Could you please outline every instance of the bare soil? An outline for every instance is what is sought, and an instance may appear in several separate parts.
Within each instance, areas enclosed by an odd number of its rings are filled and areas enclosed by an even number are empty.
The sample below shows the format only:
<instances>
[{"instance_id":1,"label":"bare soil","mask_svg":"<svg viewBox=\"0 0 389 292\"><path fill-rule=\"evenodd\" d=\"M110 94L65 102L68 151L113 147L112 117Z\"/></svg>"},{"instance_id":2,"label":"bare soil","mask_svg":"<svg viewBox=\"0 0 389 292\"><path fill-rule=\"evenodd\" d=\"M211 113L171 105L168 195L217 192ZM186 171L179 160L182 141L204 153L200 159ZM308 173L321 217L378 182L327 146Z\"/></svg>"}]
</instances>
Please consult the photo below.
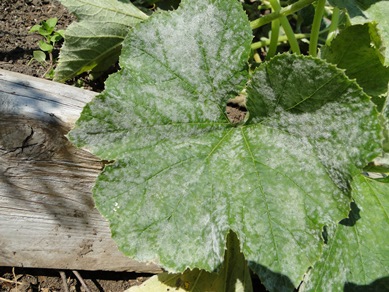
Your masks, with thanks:
<instances>
[{"instance_id":1,"label":"bare soil","mask_svg":"<svg viewBox=\"0 0 389 292\"><path fill-rule=\"evenodd\" d=\"M33 76L40 77L44 74L47 68L34 61L28 64L32 57L34 50L39 50L38 41L42 38L37 34L28 32L33 25L38 24L42 21L54 17L58 18L57 29L64 29L73 21L74 17L69 14L65 8L56 1L40 0L2 0L0 3L0 68Z\"/></svg>"},{"instance_id":2,"label":"bare soil","mask_svg":"<svg viewBox=\"0 0 389 292\"><path fill-rule=\"evenodd\" d=\"M0 0L0 68L2 69L37 77L44 77L50 66L49 62L47 57L47 64L42 64L32 59L34 50L40 50L37 42L43 38L38 33L28 33L32 26L50 18L56 17L59 19L55 30L64 29L76 19L74 16L69 13L65 7L55 0ZM82 75L73 80L66 82L69 84L82 84L85 89L99 92L104 89L104 82L108 74L116 70L116 66L96 80L90 80L87 73ZM53 52L53 57L57 59L62 42L58 42Z\"/></svg>"},{"instance_id":3,"label":"bare soil","mask_svg":"<svg viewBox=\"0 0 389 292\"><path fill-rule=\"evenodd\" d=\"M15 292L54 292L65 291L64 282L60 276L59 271L53 270L17 268L4 267L0 269L0 291ZM146 274L141 274L121 272L104 272L78 271L90 291L109 292L117 292L124 291L132 286L138 286L152 275ZM68 288L69 292L86 291L72 271L64 271L65 275L65 282Z\"/></svg>"}]
</instances>

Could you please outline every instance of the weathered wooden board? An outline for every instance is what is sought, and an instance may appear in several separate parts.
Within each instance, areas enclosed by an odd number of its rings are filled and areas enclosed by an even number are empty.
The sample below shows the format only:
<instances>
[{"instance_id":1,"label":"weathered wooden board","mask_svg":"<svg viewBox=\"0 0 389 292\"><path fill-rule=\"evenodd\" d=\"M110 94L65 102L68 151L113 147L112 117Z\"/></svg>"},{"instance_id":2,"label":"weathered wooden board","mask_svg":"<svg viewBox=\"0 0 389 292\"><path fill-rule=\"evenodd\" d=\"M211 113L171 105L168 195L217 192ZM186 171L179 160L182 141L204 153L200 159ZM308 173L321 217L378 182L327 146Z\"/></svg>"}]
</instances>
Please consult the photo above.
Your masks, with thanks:
<instances>
[{"instance_id":1,"label":"weathered wooden board","mask_svg":"<svg viewBox=\"0 0 389 292\"><path fill-rule=\"evenodd\" d=\"M84 105L94 97L96 93L49 81L7 71L0 70L0 266L17 266L45 268L150 272L160 272L159 266L143 264L129 259L120 253L110 236L109 225L94 207L91 195L91 188L103 164L89 152L74 148L64 136L75 123Z\"/></svg>"}]
</instances>

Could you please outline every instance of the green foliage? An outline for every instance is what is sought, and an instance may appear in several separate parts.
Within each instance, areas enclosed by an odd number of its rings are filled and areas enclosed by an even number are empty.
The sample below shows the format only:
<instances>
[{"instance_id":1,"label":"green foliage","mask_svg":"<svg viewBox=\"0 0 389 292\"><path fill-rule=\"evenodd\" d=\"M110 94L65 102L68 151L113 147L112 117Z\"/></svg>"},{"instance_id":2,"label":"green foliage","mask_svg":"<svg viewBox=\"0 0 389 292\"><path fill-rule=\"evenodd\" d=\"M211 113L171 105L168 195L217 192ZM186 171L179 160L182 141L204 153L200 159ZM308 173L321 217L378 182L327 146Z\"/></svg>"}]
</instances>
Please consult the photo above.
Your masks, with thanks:
<instances>
[{"instance_id":1,"label":"green foliage","mask_svg":"<svg viewBox=\"0 0 389 292\"><path fill-rule=\"evenodd\" d=\"M387 291L389 287L388 277L389 273L389 253L388 236L385 230L389 229L389 207L388 184L373 180L358 174L354 179L352 185L353 191L352 195L353 199L349 216L338 224L332 225L327 228L328 243L325 247L322 257L315 265L307 277L305 289L301 291ZM372 283L370 287L358 288L358 286ZM377 279L383 279L380 281L373 281Z\"/></svg>"},{"instance_id":2,"label":"green foliage","mask_svg":"<svg viewBox=\"0 0 389 292\"><path fill-rule=\"evenodd\" d=\"M379 56L379 51L371 45L373 41L369 31L370 26L366 24L364 25L357 25L351 26L342 31L336 39L328 46L323 47L321 56L329 62L337 65L338 67L346 70L346 74L351 78L355 78L360 86L363 88L366 93L370 95L381 111L388 92L389 74L389 68L384 66L381 62Z\"/></svg>"},{"instance_id":3,"label":"green foliage","mask_svg":"<svg viewBox=\"0 0 389 292\"><path fill-rule=\"evenodd\" d=\"M53 78L54 70L53 72L53 67L56 61L53 57L52 53L54 48L56 44L63 39L64 30L55 30L56 25L58 20L57 18L51 18L43 21L39 24L34 25L29 31L29 33L37 33L45 39L39 41L38 44L41 51L33 51L33 57L30 62L34 60L39 62L40 64L45 65L47 57L48 56L50 61L50 65L45 74L44 75L49 78Z\"/></svg>"},{"instance_id":4,"label":"green foliage","mask_svg":"<svg viewBox=\"0 0 389 292\"><path fill-rule=\"evenodd\" d=\"M118 1L116 0L61 0L61 3L77 16L79 22L72 23L65 32L64 37L65 41L60 53L59 63L55 71L54 81L63 82L76 76L84 72L91 71L92 77L96 78L118 60L121 49L121 44L129 29L139 22L147 18L147 15L134 6L129 0Z\"/></svg>"},{"instance_id":5,"label":"green foliage","mask_svg":"<svg viewBox=\"0 0 389 292\"><path fill-rule=\"evenodd\" d=\"M127 290L126 292L139 292L162 291L169 291L173 289L178 292L191 291L225 291L248 292L252 292L252 287L251 283L250 272L243 255L240 251L239 241L234 233L230 233L227 238L227 244L223 264L218 273L214 272L207 272L199 269L187 270L183 273L173 274L165 272L154 276L150 279L140 286L135 286Z\"/></svg>"},{"instance_id":6,"label":"green foliage","mask_svg":"<svg viewBox=\"0 0 389 292\"><path fill-rule=\"evenodd\" d=\"M262 28L269 22L277 22L267 28L290 30L287 16L310 5L313 1L302 0L284 8L271 1L274 12L250 23L240 3L234 0L183 0L179 8L172 11L159 11L122 28L123 36L114 44L122 46L120 58L121 70L108 78L105 91L85 107L76 126L69 134L69 139L79 147L84 147L102 159L110 161L98 178L93 193L97 208L110 222L112 236L125 254L138 260L157 262L170 273L183 272L183 275L166 275L159 278L163 285L173 287L172 281L178 277L182 283L196 283L204 290L205 282L225 285L219 291L227 291L239 279L239 289L249 292L248 267L256 273L269 291L327 291L374 289L388 285L389 269L388 246L389 212L387 166L389 127L388 85L389 81L385 44L388 25L379 15L375 6L382 7L380 1L364 5L350 1L347 7L328 7L321 0L313 10L311 34L302 36L313 42L306 51L310 56L286 53L277 55L262 63L253 65L253 43L252 28ZM245 97L242 106L247 106L246 118L234 123L225 108L235 96ZM272 51L280 50L280 34L284 30L268 34L277 41L272 42ZM285 31L291 46L304 46L291 31ZM106 1L98 0L100 22L106 17ZM355 19L354 10L365 14L364 24L350 25ZM321 19L329 20L332 15L335 25L323 25L330 33L321 31ZM85 0L76 8L84 14L89 4ZM360 174L365 170L382 172L377 180L373 174ZM347 20L339 27L341 13ZM314 56L321 47L320 58Z\"/></svg>"},{"instance_id":7,"label":"green foliage","mask_svg":"<svg viewBox=\"0 0 389 292\"><path fill-rule=\"evenodd\" d=\"M389 1L385 0L353 0L349 1L333 0L335 7L346 8L352 25L369 23L372 27L370 33L373 39L373 43L376 49L380 52L379 56L383 64L387 67L389 66L389 21L387 16L389 13Z\"/></svg>"}]
</instances>

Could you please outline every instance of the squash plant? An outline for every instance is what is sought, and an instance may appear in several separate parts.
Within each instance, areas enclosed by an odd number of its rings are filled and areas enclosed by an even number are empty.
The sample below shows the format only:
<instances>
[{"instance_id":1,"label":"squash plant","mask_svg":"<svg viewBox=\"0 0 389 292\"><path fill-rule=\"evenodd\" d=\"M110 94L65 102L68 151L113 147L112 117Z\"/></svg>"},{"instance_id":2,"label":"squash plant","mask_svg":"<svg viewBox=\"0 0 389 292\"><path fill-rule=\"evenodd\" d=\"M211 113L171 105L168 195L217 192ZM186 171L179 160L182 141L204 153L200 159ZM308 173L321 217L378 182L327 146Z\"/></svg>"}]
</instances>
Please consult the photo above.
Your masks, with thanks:
<instances>
[{"instance_id":1,"label":"squash plant","mask_svg":"<svg viewBox=\"0 0 389 292\"><path fill-rule=\"evenodd\" d=\"M286 16L314 2L302 0L283 8L277 1L269 1L273 12L262 18L250 22L240 2L233 0L182 0L178 9L171 11L158 11L134 25L123 40L120 61L121 70L108 78L105 91L85 106L75 128L67 135L74 144L87 149L108 163L96 181L93 192L97 208L110 223L113 238L123 253L140 261L155 262L171 273L185 273L180 276L160 275L159 280L170 286L193 291L251 291L249 269L256 273L269 291L357 291L361 289L387 289L389 280L389 181L385 175L370 172L387 172L388 130L389 109L387 95L389 77L388 64L389 25L384 15L389 9L386 1L346 1L331 1L332 6L325 6L325 1L316 1L308 56L301 55L298 40ZM274 58L252 67L253 29L270 22L273 30L284 31L293 53L276 54L273 48ZM346 18L338 36L333 38L339 26L329 25L327 43L316 57L323 15L330 7L334 23L342 12ZM237 96L244 96L248 114L239 122L232 122L226 112L226 104ZM275 38L278 46L279 35L271 32L269 38Z\"/></svg>"}]
</instances>

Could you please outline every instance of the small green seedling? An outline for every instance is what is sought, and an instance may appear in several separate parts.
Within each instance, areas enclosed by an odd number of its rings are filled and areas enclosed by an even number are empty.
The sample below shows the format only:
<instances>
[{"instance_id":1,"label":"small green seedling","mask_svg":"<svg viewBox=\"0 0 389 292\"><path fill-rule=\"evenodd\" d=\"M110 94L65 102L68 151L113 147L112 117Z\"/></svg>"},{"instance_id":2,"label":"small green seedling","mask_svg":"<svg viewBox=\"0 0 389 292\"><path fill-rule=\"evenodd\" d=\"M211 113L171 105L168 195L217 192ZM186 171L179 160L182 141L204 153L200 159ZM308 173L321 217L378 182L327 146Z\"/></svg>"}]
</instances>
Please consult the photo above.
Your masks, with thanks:
<instances>
[{"instance_id":1,"label":"small green seedling","mask_svg":"<svg viewBox=\"0 0 389 292\"><path fill-rule=\"evenodd\" d=\"M54 30L57 23L58 19L55 17L43 21L39 24L34 25L29 31L29 33L38 32L44 39L39 41L38 43L40 50L33 51L33 57L29 63L29 64L34 60L38 61L42 65L46 65L47 54L49 58L49 67L43 75L44 76L51 79L53 78L54 71L53 68L56 61L52 53L56 43L57 43L63 39L64 30Z\"/></svg>"}]
</instances>

